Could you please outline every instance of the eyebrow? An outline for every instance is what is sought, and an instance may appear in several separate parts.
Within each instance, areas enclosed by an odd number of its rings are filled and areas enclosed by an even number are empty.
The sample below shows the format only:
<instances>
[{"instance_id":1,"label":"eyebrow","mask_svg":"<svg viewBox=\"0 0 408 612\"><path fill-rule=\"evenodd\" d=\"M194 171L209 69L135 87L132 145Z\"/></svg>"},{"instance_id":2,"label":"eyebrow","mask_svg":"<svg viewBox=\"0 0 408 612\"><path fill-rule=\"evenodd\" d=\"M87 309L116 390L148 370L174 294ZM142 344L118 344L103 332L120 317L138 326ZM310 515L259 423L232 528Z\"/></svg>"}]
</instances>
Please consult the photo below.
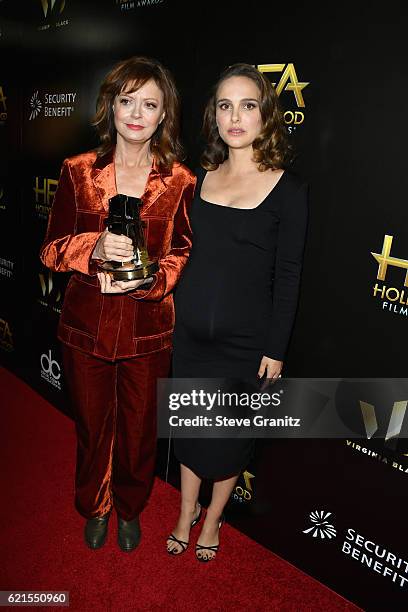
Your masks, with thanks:
<instances>
[{"instance_id":1,"label":"eyebrow","mask_svg":"<svg viewBox=\"0 0 408 612\"><path fill-rule=\"evenodd\" d=\"M122 96L132 97L131 94L136 92L121 92L117 95ZM159 100L153 97L145 97L144 100L150 100L154 101L159 102Z\"/></svg>"},{"instance_id":2,"label":"eyebrow","mask_svg":"<svg viewBox=\"0 0 408 612\"><path fill-rule=\"evenodd\" d=\"M239 101L244 102L255 102L259 103L259 100L254 98L244 98ZM224 102L231 102L231 100L227 98L217 99L217 103Z\"/></svg>"}]
</instances>

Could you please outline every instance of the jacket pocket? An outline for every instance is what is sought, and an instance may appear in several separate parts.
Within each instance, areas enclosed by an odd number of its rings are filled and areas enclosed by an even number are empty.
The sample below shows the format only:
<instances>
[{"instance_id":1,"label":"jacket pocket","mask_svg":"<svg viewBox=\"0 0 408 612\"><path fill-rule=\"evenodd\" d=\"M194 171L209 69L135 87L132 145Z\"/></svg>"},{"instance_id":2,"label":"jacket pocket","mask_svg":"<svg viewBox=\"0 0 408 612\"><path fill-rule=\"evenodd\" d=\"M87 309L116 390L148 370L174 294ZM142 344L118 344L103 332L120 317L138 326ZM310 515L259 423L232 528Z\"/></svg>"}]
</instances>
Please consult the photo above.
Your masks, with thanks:
<instances>
[{"instance_id":1,"label":"jacket pocket","mask_svg":"<svg viewBox=\"0 0 408 612\"><path fill-rule=\"evenodd\" d=\"M74 276L70 280L65 295L61 316L60 323L96 338L100 314L102 296L98 287L82 281Z\"/></svg>"},{"instance_id":2,"label":"jacket pocket","mask_svg":"<svg viewBox=\"0 0 408 612\"><path fill-rule=\"evenodd\" d=\"M133 335L134 339L155 336L173 331L175 318L174 313L173 295L169 294L162 300L158 302L138 300L136 315L134 321L134 326Z\"/></svg>"}]
</instances>

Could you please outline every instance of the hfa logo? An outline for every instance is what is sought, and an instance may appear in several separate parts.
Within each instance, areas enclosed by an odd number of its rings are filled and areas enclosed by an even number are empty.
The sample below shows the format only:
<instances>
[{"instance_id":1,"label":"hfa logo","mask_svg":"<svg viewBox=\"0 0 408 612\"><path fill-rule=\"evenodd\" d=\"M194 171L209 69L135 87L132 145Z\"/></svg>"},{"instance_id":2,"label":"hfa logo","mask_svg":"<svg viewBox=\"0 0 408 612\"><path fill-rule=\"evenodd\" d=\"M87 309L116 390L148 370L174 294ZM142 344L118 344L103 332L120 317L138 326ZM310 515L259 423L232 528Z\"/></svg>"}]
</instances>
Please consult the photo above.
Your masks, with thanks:
<instances>
[{"instance_id":1,"label":"hfa logo","mask_svg":"<svg viewBox=\"0 0 408 612\"><path fill-rule=\"evenodd\" d=\"M286 64L261 64L257 65L257 69L263 73L282 73L278 82L272 82L279 97L285 91L293 93L297 108L305 108L305 104L303 96L303 89L311 83L299 81L293 62ZM293 126L287 131L292 131L298 125L302 124L304 120L304 113L300 111L285 110L284 115L285 124Z\"/></svg>"},{"instance_id":2,"label":"hfa logo","mask_svg":"<svg viewBox=\"0 0 408 612\"><path fill-rule=\"evenodd\" d=\"M43 219L47 219L52 205L53 200L58 184L58 180L46 177L35 176L35 186L32 188L35 194L36 210L38 215Z\"/></svg>"},{"instance_id":3,"label":"hfa logo","mask_svg":"<svg viewBox=\"0 0 408 612\"><path fill-rule=\"evenodd\" d=\"M0 121L5 121L7 118L7 107L6 102L7 98L4 94L2 85L1 87L0 85Z\"/></svg>"},{"instance_id":4,"label":"hfa logo","mask_svg":"<svg viewBox=\"0 0 408 612\"><path fill-rule=\"evenodd\" d=\"M373 297L383 300L382 306L383 310L387 310L391 312L408 316L408 298L405 291L394 287L388 287L384 284L376 283L373 289ZM387 273L389 267L395 267L405 270L404 287L408 287L408 260L403 259L391 256L391 249L393 240L393 236L385 234L383 243L382 252L380 253L371 252L371 254L378 263L377 280L385 281ZM398 307L397 303L402 305Z\"/></svg>"},{"instance_id":5,"label":"hfa logo","mask_svg":"<svg viewBox=\"0 0 408 612\"><path fill-rule=\"evenodd\" d=\"M255 476L247 471L243 471L242 475L245 485L244 487L237 485L234 490L231 497L232 497L233 501L240 503L245 503L251 500L253 495L253 491L251 481Z\"/></svg>"},{"instance_id":6,"label":"hfa logo","mask_svg":"<svg viewBox=\"0 0 408 612\"><path fill-rule=\"evenodd\" d=\"M41 377L53 386L59 390L61 390L61 384L60 380L61 376L61 370L60 366L57 361L52 358L52 353L51 348L47 354L42 354L40 358L41 370Z\"/></svg>"},{"instance_id":7,"label":"hfa logo","mask_svg":"<svg viewBox=\"0 0 408 612\"><path fill-rule=\"evenodd\" d=\"M14 347L13 339L10 327L6 320L0 318L0 347L4 350L8 352L13 351Z\"/></svg>"},{"instance_id":8,"label":"hfa logo","mask_svg":"<svg viewBox=\"0 0 408 612\"><path fill-rule=\"evenodd\" d=\"M312 524L312 526L304 530L303 529L303 533L312 535L312 537L317 538L323 539L327 538L330 539L334 538L337 534L335 527L327 520L331 516L331 512L321 511L317 511L317 510L310 513L309 517Z\"/></svg>"},{"instance_id":9,"label":"hfa logo","mask_svg":"<svg viewBox=\"0 0 408 612\"><path fill-rule=\"evenodd\" d=\"M41 3L44 15L45 18L53 12L54 10L55 5L57 4L57 9L59 6L59 10L58 11L60 15L64 10L65 6L65 0L58 0L58 4L56 0L41 0Z\"/></svg>"},{"instance_id":10,"label":"hfa logo","mask_svg":"<svg viewBox=\"0 0 408 612\"><path fill-rule=\"evenodd\" d=\"M305 106L302 90L311 83L307 82L300 82L298 79L295 68L293 63L288 63L287 65L283 64L260 64L256 66L258 70L263 73L283 73L278 83L274 82L272 84L276 89L277 95L280 96L283 91L292 91L294 95L298 107L304 108Z\"/></svg>"},{"instance_id":11,"label":"hfa logo","mask_svg":"<svg viewBox=\"0 0 408 612\"><path fill-rule=\"evenodd\" d=\"M408 287L408 260L406 260L394 257L391 257L390 253L393 240L393 236L389 235L385 235L383 245L382 251L380 254L372 252L371 255L375 258L379 265L377 275L377 279L383 281L385 280L388 266L393 266L405 269L406 271L404 285L406 287Z\"/></svg>"}]
</instances>

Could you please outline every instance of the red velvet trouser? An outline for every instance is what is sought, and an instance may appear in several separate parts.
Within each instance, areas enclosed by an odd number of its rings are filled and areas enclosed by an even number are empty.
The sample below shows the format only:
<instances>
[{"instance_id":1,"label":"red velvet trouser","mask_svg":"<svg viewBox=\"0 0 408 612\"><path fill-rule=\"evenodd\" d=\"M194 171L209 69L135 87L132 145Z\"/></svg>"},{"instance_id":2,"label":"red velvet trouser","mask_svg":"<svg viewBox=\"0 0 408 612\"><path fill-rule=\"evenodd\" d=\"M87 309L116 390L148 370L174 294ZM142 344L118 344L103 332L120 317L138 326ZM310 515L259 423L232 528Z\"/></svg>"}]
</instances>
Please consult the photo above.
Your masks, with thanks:
<instances>
[{"instance_id":1,"label":"red velvet trouser","mask_svg":"<svg viewBox=\"0 0 408 612\"><path fill-rule=\"evenodd\" d=\"M114 507L121 518L128 521L134 519L145 506L153 484L156 452L156 382L158 377L168 377L170 366L170 348L147 355L109 362L63 345L63 356L65 376L70 389L76 425L77 441L77 460L75 486L75 506L79 513L88 519L104 515Z\"/></svg>"}]
</instances>

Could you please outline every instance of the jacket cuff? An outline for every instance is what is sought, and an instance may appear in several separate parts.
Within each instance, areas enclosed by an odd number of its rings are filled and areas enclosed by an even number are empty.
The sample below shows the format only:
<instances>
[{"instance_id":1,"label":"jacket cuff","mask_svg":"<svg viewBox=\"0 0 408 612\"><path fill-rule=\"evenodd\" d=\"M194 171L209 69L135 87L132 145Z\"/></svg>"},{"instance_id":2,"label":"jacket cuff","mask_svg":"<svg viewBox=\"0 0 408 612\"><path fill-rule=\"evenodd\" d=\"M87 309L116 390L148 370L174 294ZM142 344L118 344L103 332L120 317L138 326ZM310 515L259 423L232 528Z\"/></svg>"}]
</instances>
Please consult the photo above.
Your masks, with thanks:
<instances>
[{"instance_id":1,"label":"jacket cuff","mask_svg":"<svg viewBox=\"0 0 408 612\"><path fill-rule=\"evenodd\" d=\"M153 274L153 280L150 286L146 289L138 289L132 292L127 293L129 296L137 300L144 300L159 301L163 298L165 291L166 284L164 272L160 269L157 273Z\"/></svg>"},{"instance_id":2,"label":"jacket cuff","mask_svg":"<svg viewBox=\"0 0 408 612\"><path fill-rule=\"evenodd\" d=\"M96 260L91 260L92 254L102 232L86 232L75 236L66 236L56 241L48 247L48 254L46 249L44 250L41 258L45 266L49 267L56 272L78 272L89 275L96 274Z\"/></svg>"},{"instance_id":3,"label":"jacket cuff","mask_svg":"<svg viewBox=\"0 0 408 612\"><path fill-rule=\"evenodd\" d=\"M95 276L99 270L98 269L98 259L92 259L92 255L97 243L99 239L103 232L97 234L94 239L90 239L89 246L90 249L87 263L88 271L85 273L91 276Z\"/></svg>"},{"instance_id":4,"label":"jacket cuff","mask_svg":"<svg viewBox=\"0 0 408 612\"><path fill-rule=\"evenodd\" d=\"M288 343L287 339L281 336L278 326L272 326L267 335L264 352L265 356L275 360L284 361L286 356Z\"/></svg>"},{"instance_id":5,"label":"jacket cuff","mask_svg":"<svg viewBox=\"0 0 408 612\"><path fill-rule=\"evenodd\" d=\"M285 359L285 354L275 350L272 348L270 351L268 348L264 354L265 357L283 362Z\"/></svg>"}]
</instances>

